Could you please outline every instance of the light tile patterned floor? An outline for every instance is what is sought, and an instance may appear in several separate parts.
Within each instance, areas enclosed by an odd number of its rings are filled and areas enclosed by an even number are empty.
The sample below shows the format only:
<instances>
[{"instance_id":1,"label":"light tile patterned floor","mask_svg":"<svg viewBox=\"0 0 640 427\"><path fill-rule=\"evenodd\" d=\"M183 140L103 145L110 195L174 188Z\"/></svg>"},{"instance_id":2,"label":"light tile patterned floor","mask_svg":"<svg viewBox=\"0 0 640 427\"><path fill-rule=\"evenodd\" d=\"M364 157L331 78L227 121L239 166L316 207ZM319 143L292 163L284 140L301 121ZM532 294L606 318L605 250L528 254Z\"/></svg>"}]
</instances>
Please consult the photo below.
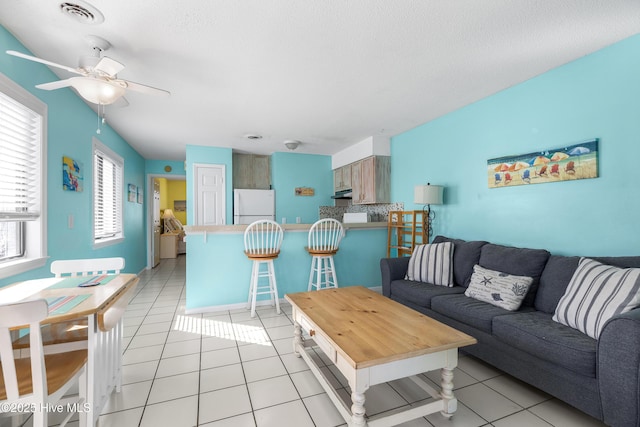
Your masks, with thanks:
<instances>
[{"instance_id":1,"label":"light tile patterned floor","mask_svg":"<svg viewBox=\"0 0 640 427\"><path fill-rule=\"evenodd\" d=\"M125 315L125 345L122 392L112 396L99 420L99 427L184 427L198 426L221 427L300 427L309 426L326 427L346 425L303 361L292 354L291 307L283 304L284 313L278 316L272 307L260 307L256 319L251 319L247 310L228 311L199 315L185 315L185 257L181 256L176 260L163 260L159 266L142 274L139 288ZM469 356L462 356L454 374L455 393L459 401L458 410L450 421L438 414L403 424L407 427L430 426L443 427L510 426L527 427L599 427L603 424L551 397ZM366 393L368 414L380 413L418 402L425 398L424 393L407 379L373 387ZM331 364L323 369L331 374L344 399L348 397L345 380ZM439 372L424 374L427 380L438 384ZM317 360L326 360L318 350Z\"/></svg>"}]
</instances>

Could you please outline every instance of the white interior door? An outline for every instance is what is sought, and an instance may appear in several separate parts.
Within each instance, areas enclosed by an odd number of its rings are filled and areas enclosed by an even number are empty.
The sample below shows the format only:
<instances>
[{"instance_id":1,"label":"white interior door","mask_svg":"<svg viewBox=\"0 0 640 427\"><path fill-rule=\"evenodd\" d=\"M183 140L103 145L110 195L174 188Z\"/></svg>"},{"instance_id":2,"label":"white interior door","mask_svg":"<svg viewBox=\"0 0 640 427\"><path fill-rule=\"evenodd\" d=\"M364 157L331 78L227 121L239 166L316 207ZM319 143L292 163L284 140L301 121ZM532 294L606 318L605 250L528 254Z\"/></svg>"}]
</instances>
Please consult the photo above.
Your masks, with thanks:
<instances>
[{"instance_id":1,"label":"white interior door","mask_svg":"<svg viewBox=\"0 0 640 427\"><path fill-rule=\"evenodd\" d=\"M226 198L225 183L225 165L209 164L194 164L194 191L195 195L194 199L195 225L224 225L226 222L225 213L226 209L225 202Z\"/></svg>"}]
</instances>

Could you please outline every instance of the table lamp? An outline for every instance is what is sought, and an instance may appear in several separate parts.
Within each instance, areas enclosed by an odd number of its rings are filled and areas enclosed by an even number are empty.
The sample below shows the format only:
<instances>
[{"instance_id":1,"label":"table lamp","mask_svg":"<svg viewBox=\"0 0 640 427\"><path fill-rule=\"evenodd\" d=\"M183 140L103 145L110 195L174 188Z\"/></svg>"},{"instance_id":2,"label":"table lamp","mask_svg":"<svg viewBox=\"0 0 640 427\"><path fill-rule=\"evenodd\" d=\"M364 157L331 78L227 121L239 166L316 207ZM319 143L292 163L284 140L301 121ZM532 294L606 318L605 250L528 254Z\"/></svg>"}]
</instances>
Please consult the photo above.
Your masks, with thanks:
<instances>
[{"instance_id":1,"label":"table lamp","mask_svg":"<svg viewBox=\"0 0 640 427\"><path fill-rule=\"evenodd\" d=\"M176 231L174 226L172 223L172 219L175 219L175 216L172 210L168 208L163 211L162 217L164 224L164 233L170 233Z\"/></svg>"},{"instance_id":2,"label":"table lamp","mask_svg":"<svg viewBox=\"0 0 640 427\"><path fill-rule=\"evenodd\" d=\"M432 222L435 217L435 213L430 209L430 205L439 205L443 204L443 193L444 187L428 183L425 185L417 185L414 189L414 203L425 205L423 208L424 216L424 225L427 231L427 239L429 242L432 232Z\"/></svg>"}]
</instances>

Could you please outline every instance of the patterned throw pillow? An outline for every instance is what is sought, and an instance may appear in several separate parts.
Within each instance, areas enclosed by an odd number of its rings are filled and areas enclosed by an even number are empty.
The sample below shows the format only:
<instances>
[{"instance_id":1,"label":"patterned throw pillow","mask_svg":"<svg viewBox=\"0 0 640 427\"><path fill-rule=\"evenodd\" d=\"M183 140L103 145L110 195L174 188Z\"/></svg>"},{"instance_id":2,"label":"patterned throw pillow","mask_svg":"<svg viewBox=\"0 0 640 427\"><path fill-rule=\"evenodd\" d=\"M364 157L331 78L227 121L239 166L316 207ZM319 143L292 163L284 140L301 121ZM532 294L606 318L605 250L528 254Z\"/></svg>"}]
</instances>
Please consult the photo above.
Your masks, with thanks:
<instances>
[{"instance_id":1,"label":"patterned throw pillow","mask_svg":"<svg viewBox=\"0 0 640 427\"><path fill-rule=\"evenodd\" d=\"M484 268L479 265L475 265L473 273L471 277L470 283L464 294L468 297L483 301L507 310L512 311L518 310L527 293L529 288L533 282L533 278L524 276L517 276Z\"/></svg>"},{"instance_id":2,"label":"patterned throw pillow","mask_svg":"<svg viewBox=\"0 0 640 427\"><path fill-rule=\"evenodd\" d=\"M606 321L615 315L624 313L640 305L640 268L631 268L625 269L603 264L588 258L581 258L577 268L557 306L553 317L555 321L578 330L597 340Z\"/></svg>"},{"instance_id":3,"label":"patterned throw pillow","mask_svg":"<svg viewBox=\"0 0 640 427\"><path fill-rule=\"evenodd\" d=\"M449 242L443 243L419 245L415 247L409 262L407 274L405 278L409 280L424 282L435 285L451 287L454 285L453 278L453 256L454 248L453 243Z\"/></svg>"}]
</instances>

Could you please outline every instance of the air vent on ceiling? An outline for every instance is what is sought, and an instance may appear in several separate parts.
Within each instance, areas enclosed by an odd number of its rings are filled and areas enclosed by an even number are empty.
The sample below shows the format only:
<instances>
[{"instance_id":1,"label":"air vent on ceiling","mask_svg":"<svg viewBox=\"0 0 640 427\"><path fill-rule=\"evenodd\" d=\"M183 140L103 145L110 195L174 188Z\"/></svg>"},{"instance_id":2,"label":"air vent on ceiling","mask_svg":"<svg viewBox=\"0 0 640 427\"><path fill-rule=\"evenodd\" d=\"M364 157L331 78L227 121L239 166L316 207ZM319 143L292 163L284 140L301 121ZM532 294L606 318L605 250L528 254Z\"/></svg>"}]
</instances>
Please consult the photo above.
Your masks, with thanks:
<instances>
[{"instance_id":1,"label":"air vent on ceiling","mask_svg":"<svg viewBox=\"0 0 640 427\"><path fill-rule=\"evenodd\" d=\"M98 9L86 2L80 0L76 0L72 2L64 2L60 4L60 8L61 12L79 22L87 24L99 24L104 22L104 16Z\"/></svg>"}]
</instances>

